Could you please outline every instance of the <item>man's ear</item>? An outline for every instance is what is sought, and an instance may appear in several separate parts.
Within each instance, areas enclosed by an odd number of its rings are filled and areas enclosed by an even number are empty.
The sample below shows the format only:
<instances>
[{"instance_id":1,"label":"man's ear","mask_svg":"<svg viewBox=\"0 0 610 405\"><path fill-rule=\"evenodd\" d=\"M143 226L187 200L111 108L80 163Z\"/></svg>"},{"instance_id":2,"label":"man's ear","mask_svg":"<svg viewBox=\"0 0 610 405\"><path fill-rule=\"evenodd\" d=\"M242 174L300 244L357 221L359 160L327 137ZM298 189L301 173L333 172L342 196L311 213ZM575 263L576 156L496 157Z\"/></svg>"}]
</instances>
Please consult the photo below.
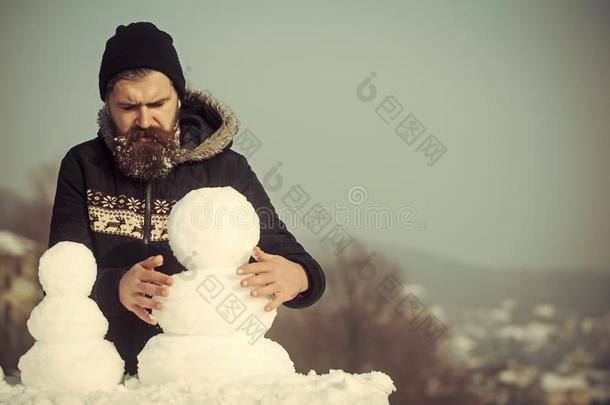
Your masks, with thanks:
<instances>
[{"instance_id":1,"label":"man's ear","mask_svg":"<svg viewBox=\"0 0 610 405\"><path fill-rule=\"evenodd\" d=\"M179 98L178 100L178 109L182 108L181 107L181 102Z\"/></svg>"}]
</instances>

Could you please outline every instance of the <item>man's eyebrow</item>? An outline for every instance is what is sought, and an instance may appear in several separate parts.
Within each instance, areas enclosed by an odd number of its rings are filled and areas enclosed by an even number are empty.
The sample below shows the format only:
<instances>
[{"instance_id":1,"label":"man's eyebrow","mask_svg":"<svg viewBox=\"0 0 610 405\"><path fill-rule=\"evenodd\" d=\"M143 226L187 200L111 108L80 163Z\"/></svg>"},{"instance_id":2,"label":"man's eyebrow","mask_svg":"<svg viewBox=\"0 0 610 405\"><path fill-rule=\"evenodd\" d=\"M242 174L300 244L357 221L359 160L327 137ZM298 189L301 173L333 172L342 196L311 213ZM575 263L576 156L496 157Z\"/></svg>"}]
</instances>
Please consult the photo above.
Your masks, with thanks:
<instances>
[{"instance_id":1,"label":"man's eyebrow","mask_svg":"<svg viewBox=\"0 0 610 405\"><path fill-rule=\"evenodd\" d=\"M170 100L170 97L163 97L165 98L159 99L157 100L146 104L149 105L160 104ZM135 106L139 106L143 103L135 104L132 103L121 101L117 103L120 106L130 106L128 107Z\"/></svg>"}]
</instances>

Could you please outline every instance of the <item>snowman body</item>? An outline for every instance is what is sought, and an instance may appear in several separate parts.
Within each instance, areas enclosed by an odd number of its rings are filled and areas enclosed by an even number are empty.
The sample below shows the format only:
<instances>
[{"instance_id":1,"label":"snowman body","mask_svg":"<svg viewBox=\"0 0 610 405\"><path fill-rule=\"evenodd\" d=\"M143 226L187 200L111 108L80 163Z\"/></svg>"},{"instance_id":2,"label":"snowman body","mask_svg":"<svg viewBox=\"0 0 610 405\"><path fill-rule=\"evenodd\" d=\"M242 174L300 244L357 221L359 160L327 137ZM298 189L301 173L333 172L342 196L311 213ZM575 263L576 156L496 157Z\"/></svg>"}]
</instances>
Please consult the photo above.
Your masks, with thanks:
<instances>
[{"instance_id":1,"label":"snowman body","mask_svg":"<svg viewBox=\"0 0 610 405\"><path fill-rule=\"evenodd\" d=\"M170 246L177 259L187 270L175 276L168 297L154 297L164 304L163 310L153 310L152 314L158 321L164 332L151 338L138 356L138 375L143 384L157 384L180 381L193 382L205 380L233 380L246 377L277 374L295 374L294 366L288 354L282 346L264 336L276 317L276 310L265 312L264 307L269 297L250 297L250 290L240 286L241 277L236 272L238 267L247 262L260 237L259 216L244 196L231 187L216 187L193 190L174 205L167 224Z\"/></svg>"},{"instance_id":2,"label":"snowman body","mask_svg":"<svg viewBox=\"0 0 610 405\"><path fill-rule=\"evenodd\" d=\"M60 242L46 251L40 259L39 268L39 279L46 294L42 301L34 308L27 322L28 329L36 342L19 360L18 367L21 372L22 385L51 390L83 392L111 389L119 384L123 375L124 364L112 343L104 339L108 326L108 322L95 302L88 297L96 278L96 264L94 256L88 248L81 243L67 242Z\"/></svg>"}]
</instances>

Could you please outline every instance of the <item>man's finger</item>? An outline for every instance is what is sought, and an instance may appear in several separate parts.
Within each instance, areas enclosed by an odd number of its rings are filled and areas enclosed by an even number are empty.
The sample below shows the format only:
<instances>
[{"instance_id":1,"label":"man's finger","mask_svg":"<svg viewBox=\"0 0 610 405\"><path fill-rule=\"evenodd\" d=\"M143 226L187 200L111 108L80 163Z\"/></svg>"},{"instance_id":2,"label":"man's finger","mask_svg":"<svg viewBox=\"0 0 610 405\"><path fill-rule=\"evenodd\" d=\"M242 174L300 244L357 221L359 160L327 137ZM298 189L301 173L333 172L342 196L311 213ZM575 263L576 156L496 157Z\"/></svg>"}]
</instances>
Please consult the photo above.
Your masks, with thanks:
<instances>
[{"instance_id":1,"label":"man's finger","mask_svg":"<svg viewBox=\"0 0 610 405\"><path fill-rule=\"evenodd\" d=\"M281 305L287 299L285 299L283 294L279 293L279 294L276 293L272 301L265 305L265 311L269 312L275 309Z\"/></svg>"},{"instance_id":2,"label":"man's finger","mask_svg":"<svg viewBox=\"0 0 610 405\"><path fill-rule=\"evenodd\" d=\"M262 273L264 274L260 274L245 278L239 283L243 287L249 287L259 285L263 286L270 283L274 281L275 280L271 280L271 274L269 273Z\"/></svg>"},{"instance_id":3,"label":"man's finger","mask_svg":"<svg viewBox=\"0 0 610 405\"><path fill-rule=\"evenodd\" d=\"M146 282L154 283L158 284L162 284L170 286L174 283L171 277L163 273L156 271L152 270L141 274L140 280Z\"/></svg>"},{"instance_id":4,"label":"man's finger","mask_svg":"<svg viewBox=\"0 0 610 405\"><path fill-rule=\"evenodd\" d=\"M163 307L162 303L161 303L150 298L148 298L144 296L139 295L135 298L137 305L144 308L155 309L161 310Z\"/></svg>"},{"instance_id":5,"label":"man's finger","mask_svg":"<svg viewBox=\"0 0 610 405\"><path fill-rule=\"evenodd\" d=\"M237 273L240 274L263 273L268 272L272 269L271 268L267 263L263 263L256 262L252 263L248 263L241 266L237 269Z\"/></svg>"},{"instance_id":6,"label":"man's finger","mask_svg":"<svg viewBox=\"0 0 610 405\"><path fill-rule=\"evenodd\" d=\"M276 284L278 283L273 283L253 290L250 294L254 297L261 297L270 296L279 292L282 289Z\"/></svg>"},{"instance_id":7,"label":"man's finger","mask_svg":"<svg viewBox=\"0 0 610 405\"><path fill-rule=\"evenodd\" d=\"M165 297L169 295L169 288L161 286L147 282L139 282L137 286L137 291L144 294L151 296L161 296Z\"/></svg>"},{"instance_id":8,"label":"man's finger","mask_svg":"<svg viewBox=\"0 0 610 405\"><path fill-rule=\"evenodd\" d=\"M163 258L160 254L156 256L152 256L140 262L139 264L143 267L148 270L154 270L154 268L159 266L163 264Z\"/></svg>"},{"instance_id":9,"label":"man's finger","mask_svg":"<svg viewBox=\"0 0 610 405\"><path fill-rule=\"evenodd\" d=\"M260 249L260 247L256 246L253 251L252 255L257 261L258 262L262 262L270 260L275 258L278 255L275 255L265 252Z\"/></svg>"},{"instance_id":10,"label":"man's finger","mask_svg":"<svg viewBox=\"0 0 610 405\"><path fill-rule=\"evenodd\" d=\"M156 319L153 318L151 314L150 314L142 307L137 305L136 304L132 310L132 312L136 315L143 321L147 323L152 325L156 325L157 323Z\"/></svg>"}]
</instances>

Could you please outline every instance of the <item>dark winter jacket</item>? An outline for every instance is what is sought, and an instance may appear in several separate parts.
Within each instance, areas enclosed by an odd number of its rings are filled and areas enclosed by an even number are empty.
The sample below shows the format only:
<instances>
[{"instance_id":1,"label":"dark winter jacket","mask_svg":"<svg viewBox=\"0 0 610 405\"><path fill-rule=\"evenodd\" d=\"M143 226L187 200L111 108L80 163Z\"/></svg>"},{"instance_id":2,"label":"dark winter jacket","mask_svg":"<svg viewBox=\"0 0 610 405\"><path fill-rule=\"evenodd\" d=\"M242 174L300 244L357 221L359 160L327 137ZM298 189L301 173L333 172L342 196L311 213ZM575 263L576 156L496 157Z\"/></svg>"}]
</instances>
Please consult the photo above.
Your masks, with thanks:
<instances>
[{"instance_id":1,"label":"dark winter jacket","mask_svg":"<svg viewBox=\"0 0 610 405\"><path fill-rule=\"evenodd\" d=\"M173 255L168 243L166 221L173 205L191 190L203 187L231 186L244 195L259 214L261 229L259 245L263 251L282 256L303 266L309 281L309 289L283 305L292 308L303 308L311 305L321 297L325 288L325 276L320 266L297 241L278 217L263 187L244 156L230 149L239 124L230 109L210 95L189 89L179 111L181 134L182 162L176 165L166 178L150 182L139 181L123 176L114 163L109 117L103 109L98 114L99 131L95 138L71 148L64 157L61 163L50 229L49 248L61 241L73 241L83 243L92 250L98 264L98 275L91 294L110 323L106 338L115 344L119 353L126 363L125 372L135 374L137 370L137 355L148 339L162 331L159 326L152 326L142 321L120 303L118 296L118 283L122 274L135 264L152 255L163 255L165 263L156 270L171 275L185 270Z\"/></svg>"}]
</instances>

